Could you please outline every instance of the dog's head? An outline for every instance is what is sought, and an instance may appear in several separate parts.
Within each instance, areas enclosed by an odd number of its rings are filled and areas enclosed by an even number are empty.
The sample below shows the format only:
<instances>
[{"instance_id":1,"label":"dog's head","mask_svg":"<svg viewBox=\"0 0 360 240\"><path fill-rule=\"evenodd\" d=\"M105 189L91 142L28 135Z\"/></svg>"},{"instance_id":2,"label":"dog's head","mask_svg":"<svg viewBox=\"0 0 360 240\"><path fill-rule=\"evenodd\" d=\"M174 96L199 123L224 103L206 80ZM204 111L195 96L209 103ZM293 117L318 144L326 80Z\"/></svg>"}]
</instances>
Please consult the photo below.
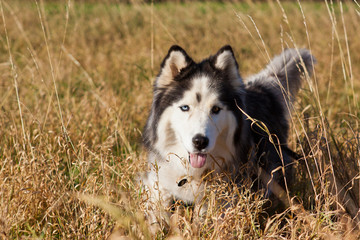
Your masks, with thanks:
<instances>
[{"instance_id":1,"label":"dog's head","mask_svg":"<svg viewBox=\"0 0 360 240\"><path fill-rule=\"evenodd\" d=\"M242 91L244 87L238 70L238 66L231 47L227 46L222 47L216 54L198 63L194 62L183 49L178 46L172 46L162 63L160 72L154 84L154 96L152 108L144 133L144 141L146 146L162 154L174 153L183 157L188 157L192 167L197 168L203 167L207 160L207 156L216 152L226 151L232 146L241 126L238 122L241 117L241 113L238 107L243 108Z\"/></svg>"}]
</instances>

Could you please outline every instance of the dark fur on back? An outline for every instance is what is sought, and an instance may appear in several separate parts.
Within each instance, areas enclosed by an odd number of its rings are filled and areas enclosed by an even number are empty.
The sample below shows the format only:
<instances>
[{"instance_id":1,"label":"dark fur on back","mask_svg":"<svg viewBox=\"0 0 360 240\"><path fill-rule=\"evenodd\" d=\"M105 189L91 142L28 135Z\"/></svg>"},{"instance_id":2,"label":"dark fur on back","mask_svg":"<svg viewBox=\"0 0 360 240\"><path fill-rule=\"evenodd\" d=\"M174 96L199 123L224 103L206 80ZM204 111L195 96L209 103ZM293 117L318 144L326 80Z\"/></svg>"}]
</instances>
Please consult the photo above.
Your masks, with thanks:
<instances>
[{"instance_id":1,"label":"dark fur on back","mask_svg":"<svg viewBox=\"0 0 360 240\"><path fill-rule=\"evenodd\" d=\"M316 61L307 49L287 49L280 55L275 57L264 70L248 79L246 86L246 105L247 113L253 118L265 124L271 136L256 124L252 124L251 131L251 136L256 146L256 165L266 172L265 176L256 176L260 179L259 183L260 187L267 189L266 194L275 204L280 204L279 199L283 201L283 196L278 192L274 194L273 190L268 185L268 177L272 178L285 191L285 178L288 185L292 182L292 165L293 159L290 155L287 143L289 127L289 117L291 105L301 85L301 76L307 74L311 75L313 68L313 63ZM277 168L284 166L285 177L282 173L282 169Z\"/></svg>"}]
</instances>

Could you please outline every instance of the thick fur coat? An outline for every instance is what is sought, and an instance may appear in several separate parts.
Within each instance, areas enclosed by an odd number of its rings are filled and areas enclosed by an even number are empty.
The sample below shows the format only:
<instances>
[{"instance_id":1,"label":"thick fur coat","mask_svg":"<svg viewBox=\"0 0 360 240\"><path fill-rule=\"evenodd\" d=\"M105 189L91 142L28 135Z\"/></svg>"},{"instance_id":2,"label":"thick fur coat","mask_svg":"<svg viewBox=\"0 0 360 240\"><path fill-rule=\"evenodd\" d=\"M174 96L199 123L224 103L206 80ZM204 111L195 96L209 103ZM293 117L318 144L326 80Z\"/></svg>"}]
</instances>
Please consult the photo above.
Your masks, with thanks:
<instances>
[{"instance_id":1,"label":"thick fur coat","mask_svg":"<svg viewBox=\"0 0 360 240\"><path fill-rule=\"evenodd\" d=\"M228 173L234 182L246 176L238 171L243 166L247 164L252 168L247 177L251 177L270 199L280 199L285 190L287 181L291 180L291 164L293 160L287 145L291 105L301 85L302 76L311 74L315 60L307 49L288 49L277 56L260 72L243 81L238 70L238 65L231 47L226 45L214 55L198 63L192 60L180 46L172 46L163 61L154 85L154 95L150 113L144 130L143 141L148 153L149 170L140 180L149 194L148 205L149 210L148 217L153 224L159 221L159 208L169 206L175 198L191 203L197 203L203 198L204 182L203 177L208 173Z\"/></svg>"}]
</instances>

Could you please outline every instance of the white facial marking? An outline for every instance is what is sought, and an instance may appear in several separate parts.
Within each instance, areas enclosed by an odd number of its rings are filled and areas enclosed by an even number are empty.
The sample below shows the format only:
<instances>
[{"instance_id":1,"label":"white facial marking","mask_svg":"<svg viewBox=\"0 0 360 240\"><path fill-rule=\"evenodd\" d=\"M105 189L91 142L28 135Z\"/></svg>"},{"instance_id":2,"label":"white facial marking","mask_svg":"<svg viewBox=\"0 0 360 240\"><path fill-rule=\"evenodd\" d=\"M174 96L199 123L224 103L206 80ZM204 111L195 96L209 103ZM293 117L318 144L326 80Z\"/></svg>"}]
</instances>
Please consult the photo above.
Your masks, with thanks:
<instances>
[{"instance_id":1,"label":"white facial marking","mask_svg":"<svg viewBox=\"0 0 360 240\"><path fill-rule=\"evenodd\" d=\"M172 127L185 148L190 153L199 152L208 153L212 151L215 145L217 137L223 130L226 126L226 106L219 101L218 94L214 90L209 88L210 81L205 75L192 80L193 84L190 90L185 92L183 98L179 101L173 104L173 109L174 109L171 119ZM209 142L205 148L200 150L194 146L193 139L197 134L208 138Z\"/></svg>"}]
</instances>

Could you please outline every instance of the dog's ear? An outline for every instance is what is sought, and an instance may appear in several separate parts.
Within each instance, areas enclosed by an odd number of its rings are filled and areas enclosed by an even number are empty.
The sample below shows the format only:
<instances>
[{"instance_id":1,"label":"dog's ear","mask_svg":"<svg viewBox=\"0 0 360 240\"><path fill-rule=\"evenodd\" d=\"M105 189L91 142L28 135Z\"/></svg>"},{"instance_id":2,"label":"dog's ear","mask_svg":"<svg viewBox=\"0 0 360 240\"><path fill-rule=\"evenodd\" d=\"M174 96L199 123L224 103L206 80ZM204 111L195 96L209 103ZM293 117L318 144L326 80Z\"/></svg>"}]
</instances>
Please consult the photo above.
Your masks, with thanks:
<instances>
[{"instance_id":1,"label":"dog's ear","mask_svg":"<svg viewBox=\"0 0 360 240\"><path fill-rule=\"evenodd\" d=\"M216 69L224 71L227 75L227 77L231 82L234 86L239 86L243 84L238 69L238 64L235 58L234 53L231 47L232 46L227 45L225 46L224 46L213 56L210 59L213 65Z\"/></svg>"},{"instance_id":2,"label":"dog's ear","mask_svg":"<svg viewBox=\"0 0 360 240\"><path fill-rule=\"evenodd\" d=\"M176 45L173 45L169 50L167 55L164 59L161 65L161 69L160 73L157 78L155 85L158 88L164 87L170 84L181 71L183 69L187 67L191 64L193 63L193 61L182 48Z\"/></svg>"}]
</instances>

